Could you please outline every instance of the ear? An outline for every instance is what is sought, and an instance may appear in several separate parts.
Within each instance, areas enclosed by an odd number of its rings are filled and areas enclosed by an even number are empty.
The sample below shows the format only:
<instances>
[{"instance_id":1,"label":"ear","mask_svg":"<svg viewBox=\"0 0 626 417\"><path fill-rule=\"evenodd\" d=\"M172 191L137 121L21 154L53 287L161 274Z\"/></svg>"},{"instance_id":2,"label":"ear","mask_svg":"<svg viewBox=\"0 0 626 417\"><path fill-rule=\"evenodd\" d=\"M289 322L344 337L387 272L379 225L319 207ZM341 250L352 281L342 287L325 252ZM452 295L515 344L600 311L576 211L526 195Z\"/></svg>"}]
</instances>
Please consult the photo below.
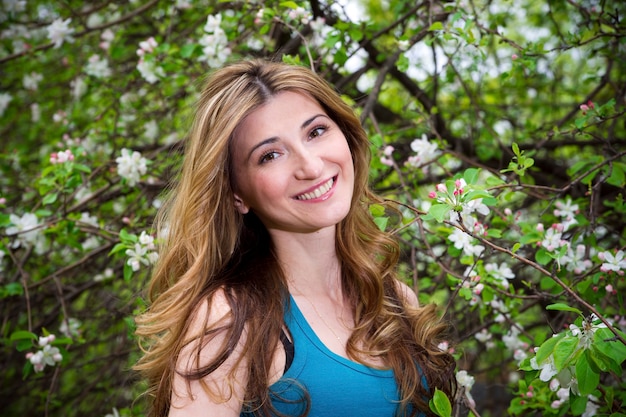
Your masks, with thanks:
<instances>
[{"instance_id":1,"label":"ear","mask_svg":"<svg viewBox=\"0 0 626 417\"><path fill-rule=\"evenodd\" d=\"M234 204L236 208L241 214L245 214L249 212L249 207L246 205L241 197L236 194L234 194Z\"/></svg>"}]
</instances>

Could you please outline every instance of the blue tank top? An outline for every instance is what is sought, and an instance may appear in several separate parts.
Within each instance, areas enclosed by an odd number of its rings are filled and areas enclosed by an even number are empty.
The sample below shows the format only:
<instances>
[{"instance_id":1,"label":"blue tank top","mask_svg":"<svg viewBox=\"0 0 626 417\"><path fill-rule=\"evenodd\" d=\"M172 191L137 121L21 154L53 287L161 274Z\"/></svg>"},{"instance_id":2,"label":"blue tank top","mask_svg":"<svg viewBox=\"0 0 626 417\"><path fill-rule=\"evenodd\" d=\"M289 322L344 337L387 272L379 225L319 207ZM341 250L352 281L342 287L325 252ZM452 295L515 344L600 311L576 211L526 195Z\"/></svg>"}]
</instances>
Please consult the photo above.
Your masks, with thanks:
<instances>
[{"instance_id":1,"label":"blue tank top","mask_svg":"<svg viewBox=\"0 0 626 417\"><path fill-rule=\"evenodd\" d=\"M392 370L375 369L345 358L331 351L324 345L311 328L292 297L286 307L285 322L290 331L294 346L294 360L281 379L270 387L272 401L275 408L281 413L288 416L297 416L302 414L306 406L302 400L304 392L308 393L310 409L308 417L343 417L348 416L371 417L393 417L398 415L399 391ZM240 417L252 415L243 412Z\"/></svg>"}]
</instances>

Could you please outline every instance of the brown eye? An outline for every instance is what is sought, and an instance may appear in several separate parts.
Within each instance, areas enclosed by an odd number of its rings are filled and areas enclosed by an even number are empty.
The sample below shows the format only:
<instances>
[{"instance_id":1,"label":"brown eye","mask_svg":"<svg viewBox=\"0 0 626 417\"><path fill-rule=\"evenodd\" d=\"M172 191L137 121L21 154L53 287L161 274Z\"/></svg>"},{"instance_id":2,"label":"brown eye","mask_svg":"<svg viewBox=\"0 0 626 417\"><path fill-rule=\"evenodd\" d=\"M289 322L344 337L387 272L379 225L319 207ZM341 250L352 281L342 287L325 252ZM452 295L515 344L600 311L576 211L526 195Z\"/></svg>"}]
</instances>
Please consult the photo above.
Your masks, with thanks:
<instances>
[{"instance_id":1,"label":"brown eye","mask_svg":"<svg viewBox=\"0 0 626 417\"><path fill-rule=\"evenodd\" d=\"M268 152L264 154L260 157L259 162L261 164L268 162L270 162L278 157L278 153L273 151L272 152Z\"/></svg>"},{"instance_id":2,"label":"brown eye","mask_svg":"<svg viewBox=\"0 0 626 417\"><path fill-rule=\"evenodd\" d=\"M314 128L309 135L310 139L313 139L319 137L326 131L327 127L323 126L321 126Z\"/></svg>"}]
</instances>

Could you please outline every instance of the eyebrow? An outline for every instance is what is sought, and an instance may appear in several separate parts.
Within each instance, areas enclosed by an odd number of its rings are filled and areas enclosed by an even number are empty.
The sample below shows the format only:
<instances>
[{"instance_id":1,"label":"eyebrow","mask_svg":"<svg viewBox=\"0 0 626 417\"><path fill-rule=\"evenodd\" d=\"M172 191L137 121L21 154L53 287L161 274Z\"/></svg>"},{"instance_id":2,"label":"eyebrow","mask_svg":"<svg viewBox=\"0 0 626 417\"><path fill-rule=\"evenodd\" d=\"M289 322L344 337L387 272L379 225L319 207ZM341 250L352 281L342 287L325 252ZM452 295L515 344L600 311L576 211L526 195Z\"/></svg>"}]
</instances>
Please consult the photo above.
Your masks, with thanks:
<instances>
[{"instance_id":1,"label":"eyebrow","mask_svg":"<svg viewBox=\"0 0 626 417\"><path fill-rule=\"evenodd\" d=\"M274 136L261 141L254 145L248 154L247 160L249 160L254 152L259 148L263 146L268 144L278 142L278 136ZM324 114L317 114L303 122L300 128L302 130L306 129L310 125L314 122L313 121L319 117L324 117L328 118L328 116Z\"/></svg>"}]
</instances>

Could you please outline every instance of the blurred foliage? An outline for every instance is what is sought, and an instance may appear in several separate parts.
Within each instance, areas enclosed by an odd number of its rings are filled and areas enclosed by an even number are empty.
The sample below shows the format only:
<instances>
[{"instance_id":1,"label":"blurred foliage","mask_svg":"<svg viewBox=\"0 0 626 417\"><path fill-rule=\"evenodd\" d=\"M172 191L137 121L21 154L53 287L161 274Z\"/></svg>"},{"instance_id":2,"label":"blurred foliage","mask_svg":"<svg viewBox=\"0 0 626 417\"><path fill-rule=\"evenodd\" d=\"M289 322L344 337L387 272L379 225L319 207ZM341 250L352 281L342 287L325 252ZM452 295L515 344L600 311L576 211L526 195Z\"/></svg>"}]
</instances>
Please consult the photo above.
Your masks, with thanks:
<instances>
[{"instance_id":1,"label":"blurred foliage","mask_svg":"<svg viewBox=\"0 0 626 417\"><path fill-rule=\"evenodd\" d=\"M625 99L626 87L626 4L596 0L521 0L408 2L400 0L218 2L206 0L61 2L4 0L0 15L0 260L1 367L0 398L4 415L143 415L142 385L130 368L140 354L133 336L133 316L144 307L143 293L154 257L151 224L167 184L174 180L192 108L204 76L215 67L241 58L264 57L310 66L333 85L356 110L372 140L371 186L403 207L404 219L389 218L382 206L370 208L378 226L395 232L403 246L400 276L416 289L421 303L437 302L454 326L449 346L458 358L459 381L470 395L453 399L454 412L486 416L512 415L626 415L624 274L626 151ZM432 405L437 413L450 413L445 398L437 394Z\"/></svg>"}]
</instances>

